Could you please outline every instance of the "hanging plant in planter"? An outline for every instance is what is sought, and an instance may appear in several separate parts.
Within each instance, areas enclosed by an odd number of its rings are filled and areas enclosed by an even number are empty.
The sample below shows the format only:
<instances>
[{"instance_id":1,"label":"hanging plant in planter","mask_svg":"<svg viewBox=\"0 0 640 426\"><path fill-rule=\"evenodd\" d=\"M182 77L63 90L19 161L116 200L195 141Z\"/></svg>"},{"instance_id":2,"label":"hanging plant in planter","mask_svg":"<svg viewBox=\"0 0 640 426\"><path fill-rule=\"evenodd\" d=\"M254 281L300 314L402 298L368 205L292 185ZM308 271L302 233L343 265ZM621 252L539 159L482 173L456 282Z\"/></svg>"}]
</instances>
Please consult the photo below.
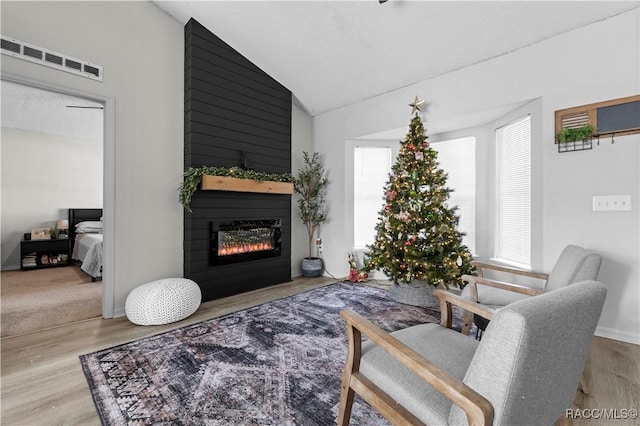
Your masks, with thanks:
<instances>
[{"instance_id":1,"label":"hanging plant in planter","mask_svg":"<svg viewBox=\"0 0 640 426\"><path fill-rule=\"evenodd\" d=\"M192 196L198 188L204 175L232 177L262 182L268 181L293 183L293 176L289 174L272 174L245 169L238 167L231 167L231 168L211 166L202 166L197 168L191 167L184 172L184 179L178 190L179 194L179 201L187 211L192 212L191 207Z\"/></svg>"},{"instance_id":2,"label":"hanging plant in planter","mask_svg":"<svg viewBox=\"0 0 640 426\"><path fill-rule=\"evenodd\" d=\"M303 260L302 271L304 276L310 277L319 276L322 271L322 264L320 259L312 256L313 238L318 227L326 221L327 217L327 213L325 205L325 194L328 181L326 174L318 153L314 152L311 156L308 152L303 152L304 164L304 168L299 170L294 182L294 191L301 196L298 200L299 217L306 227L308 235L308 256Z\"/></svg>"},{"instance_id":3,"label":"hanging plant in planter","mask_svg":"<svg viewBox=\"0 0 640 426\"><path fill-rule=\"evenodd\" d=\"M589 139L592 135L595 129L593 125L588 124L578 128L562 128L560 132L557 135L557 139L559 143L565 143L583 141Z\"/></svg>"},{"instance_id":4,"label":"hanging plant in planter","mask_svg":"<svg viewBox=\"0 0 640 426\"><path fill-rule=\"evenodd\" d=\"M435 287L463 286L461 275L474 273L471 252L462 242L463 235L458 229L457 207L449 207L447 203L451 190L446 186L447 174L438 167L437 152L430 147L421 119L417 113L421 104L416 97L413 105L415 115L411 121L409 130L401 144L400 150L389 179L384 189L384 205L379 214L379 220L376 226L376 237L365 257L365 269L369 271L380 269L394 282L391 292L391 297L400 302L425 306L433 305L436 299L430 294Z\"/></svg>"}]
</instances>

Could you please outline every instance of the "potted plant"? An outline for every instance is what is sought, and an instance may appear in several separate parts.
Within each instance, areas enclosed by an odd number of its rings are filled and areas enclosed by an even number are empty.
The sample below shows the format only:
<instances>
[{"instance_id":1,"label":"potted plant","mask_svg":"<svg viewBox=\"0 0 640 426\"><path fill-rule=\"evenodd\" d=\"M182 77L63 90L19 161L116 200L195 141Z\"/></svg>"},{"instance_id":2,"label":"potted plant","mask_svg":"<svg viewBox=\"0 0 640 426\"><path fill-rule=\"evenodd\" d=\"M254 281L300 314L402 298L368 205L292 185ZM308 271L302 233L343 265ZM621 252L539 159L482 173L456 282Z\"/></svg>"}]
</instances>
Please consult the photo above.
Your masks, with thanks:
<instances>
[{"instance_id":1,"label":"potted plant","mask_svg":"<svg viewBox=\"0 0 640 426\"><path fill-rule=\"evenodd\" d=\"M294 179L294 192L300 195L298 201L299 217L306 227L308 236L308 256L303 259L302 264L302 274L307 277L315 277L321 274L323 269L321 259L313 256L312 249L314 236L318 227L326 221L327 217L327 213L325 205L325 194L328 181L324 168L320 159L319 153L315 152L311 155L307 152L303 152L304 168L298 170L297 176Z\"/></svg>"}]
</instances>

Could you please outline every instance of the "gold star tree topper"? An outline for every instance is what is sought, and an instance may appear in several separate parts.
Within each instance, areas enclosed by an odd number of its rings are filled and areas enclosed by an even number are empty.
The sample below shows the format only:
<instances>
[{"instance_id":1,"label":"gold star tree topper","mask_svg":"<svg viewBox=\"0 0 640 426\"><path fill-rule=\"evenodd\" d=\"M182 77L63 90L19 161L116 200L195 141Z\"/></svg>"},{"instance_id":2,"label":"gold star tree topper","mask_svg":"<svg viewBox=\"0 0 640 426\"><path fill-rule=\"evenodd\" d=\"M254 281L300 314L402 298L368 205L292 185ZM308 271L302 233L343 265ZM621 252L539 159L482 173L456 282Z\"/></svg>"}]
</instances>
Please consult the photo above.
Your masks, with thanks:
<instances>
[{"instance_id":1,"label":"gold star tree topper","mask_svg":"<svg viewBox=\"0 0 640 426\"><path fill-rule=\"evenodd\" d=\"M412 111L411 113L412 115L418 112L418 111L422 111L421 109L423 105L424 101L425 100L419 100L419 99L416 95L413 102L414 103L412 103L408 105L412 107Z\"/></svg>"}]
</instances>

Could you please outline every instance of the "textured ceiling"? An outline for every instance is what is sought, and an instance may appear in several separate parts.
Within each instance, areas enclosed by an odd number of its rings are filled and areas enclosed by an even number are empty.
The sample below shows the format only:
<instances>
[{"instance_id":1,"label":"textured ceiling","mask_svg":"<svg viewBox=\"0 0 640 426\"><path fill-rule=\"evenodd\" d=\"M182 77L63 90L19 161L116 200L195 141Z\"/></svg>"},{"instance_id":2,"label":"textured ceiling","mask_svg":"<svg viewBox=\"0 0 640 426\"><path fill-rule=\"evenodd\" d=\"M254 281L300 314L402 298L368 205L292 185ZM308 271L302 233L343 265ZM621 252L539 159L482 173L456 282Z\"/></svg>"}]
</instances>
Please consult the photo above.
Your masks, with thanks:
<instances>
[{"instance_id":1,"label":"textured ceiling","mask_svg":"<svg viewBox=\"0 0 640 426\"><path fill-rule=\"evenodd\" d=\"M389 0L382 5L375 0L347 1L155 1L157 5L183 24L193 17L290 90L303 108L313 115L351 104L525 47L570 30L640 7L640 1L553 1L541 2L523 1L471 2ZM69 109L66 105L98 105L87 101L2 81L2 126L36 131L88 140L102 140L102 112L94 109ZM478 125L502 115L518 105L508 105L464 117L464 124ZM394 139L403 136L404 128L366 137ZM439 132L456 128L457 123L440 123Z\"/></svg>"},{"instance_id":2,"label":"textured ceiling","mask_svg":"<svg viewBox=\"0 0 640 426\"><path fill-rule=\"evenodd\" d=\"M102 109L76 108L69 108L68 105L98 107L102 104L82 99L18 84L2 80L0 88L1 94L1 113L0 124L5 127L38 132L79 139L102 142L103 130L103 113Z\"/></svg>"},{"instance_id":3,"label":"textured ceiling","mask_svg":"<svg viewBox=\"0 0 640 426\"><path fill-rule=\"evenodd\" d=\"M192 17L293 92L298 101L310 114L315 115L369 98L523 48L570 30L599 21L638 7L639 1L495 1L422 1L390 0L382 4L375 0L347 1L154 1L158 6L184 24Z\"/></svg>"}]
</instances>

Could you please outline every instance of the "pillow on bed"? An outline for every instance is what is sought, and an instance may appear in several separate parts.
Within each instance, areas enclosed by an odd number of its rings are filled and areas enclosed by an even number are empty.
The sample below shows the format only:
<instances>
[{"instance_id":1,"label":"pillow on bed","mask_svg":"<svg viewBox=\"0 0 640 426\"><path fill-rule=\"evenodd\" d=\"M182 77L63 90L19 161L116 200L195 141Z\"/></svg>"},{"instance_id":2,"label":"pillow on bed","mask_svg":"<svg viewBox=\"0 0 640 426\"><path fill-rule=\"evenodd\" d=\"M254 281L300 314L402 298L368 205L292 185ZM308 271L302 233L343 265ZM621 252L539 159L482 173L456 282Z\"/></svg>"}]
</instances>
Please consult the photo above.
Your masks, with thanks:
<instances>
[{"instance_id":1,"label":"pillow on bed","mask_svg":"<svg viewBox=\"0 0 640 426\"><path fill-rule=\"evenodd\" d=\"M76 227L76 233L102 233L103 229L103 225L101 221L85 221L77 224Z\"/></svg>"}]
</instances>

